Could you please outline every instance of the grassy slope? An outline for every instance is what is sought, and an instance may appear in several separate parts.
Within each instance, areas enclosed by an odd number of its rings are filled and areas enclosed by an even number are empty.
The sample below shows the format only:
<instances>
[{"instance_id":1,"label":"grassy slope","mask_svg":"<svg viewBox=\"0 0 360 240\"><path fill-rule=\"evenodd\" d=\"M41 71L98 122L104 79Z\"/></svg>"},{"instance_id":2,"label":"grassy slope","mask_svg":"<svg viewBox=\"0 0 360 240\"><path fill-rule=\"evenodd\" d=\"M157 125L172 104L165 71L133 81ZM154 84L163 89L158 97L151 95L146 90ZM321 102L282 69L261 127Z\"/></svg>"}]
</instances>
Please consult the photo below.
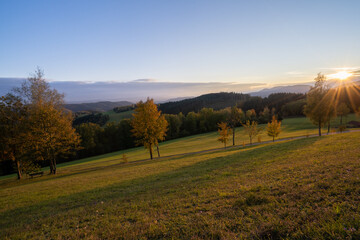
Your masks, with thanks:
<instances>
[{"instance_id":1,"label":"grassy slope","mask_svg":"<svg viewBox=\"0 0 360 240\"><path fill-rule=\"evenodd\" d=\"M172 155L205 150L223 147L223 144L217 141L218 136L218 132L212 132L210 133L200 134L164 142L160 144L160 152L162 156ZM58 165L58 168L68 167L69 166L78 165L90 162L98 166L100 165L105 166L116 163L121 163L122 159L122 154L125 153L129 162L149 158L149 152L142 147L136 147L138 148L129 149L98 156L83 159ZM282 132L278 138L284 138L309 135L318 133L317 128L306 118L290 118L282 120ZM249 144L249 138L244 133L243 128L237 128L236 133L236 139L235 141L237 145L242 145L242 143ZM360 122L360 117L353 114L347 117L346 121L356 120ZM268 137L265 130L260 135L262 141L272 140L272 138ZM16 178L15 174L0 177L0 179ZM332 124L334 126L338 125L339 119L335 119ZM232 139L231 139L228 145L232 145ZM258 140L254 138L253 142L257 142ZM323 129L323 132L326 133L327 129ZM260 126L265 129L266 125Z\"/></svg>"},{"instance_id":2,"label":"grassy slope","mask_svg":"<svg viewBox=\"0 0 360 240\"><path fill-rule=\"evenodd\" d=\"M360 237L360 162L360 133L347 133L345 134L304 139L194 155L130 164L108 166L102 168L91 163L61 169L58 176L48 176L20 182L0 182L0 239L46 238L87 239L109 238L132 239L151 239L168 238L197 239L269 238L290 238L343 239L351 236L355 239Z\"/></svg>"},{"instance_id":3,"label":"grassy slope","mask_svg":"<svg viewBox=\"0 0 360 240\"><path fill-rule=\"evenodd\" d=\"M112 110L106 112L103 114L105 114L109 115L110 119L109 122L115 122L117 123L124 119L127 119L132 118L132 114L135 112L133 110L119 113L117 113Z\"/></svg>"}]
</instances>

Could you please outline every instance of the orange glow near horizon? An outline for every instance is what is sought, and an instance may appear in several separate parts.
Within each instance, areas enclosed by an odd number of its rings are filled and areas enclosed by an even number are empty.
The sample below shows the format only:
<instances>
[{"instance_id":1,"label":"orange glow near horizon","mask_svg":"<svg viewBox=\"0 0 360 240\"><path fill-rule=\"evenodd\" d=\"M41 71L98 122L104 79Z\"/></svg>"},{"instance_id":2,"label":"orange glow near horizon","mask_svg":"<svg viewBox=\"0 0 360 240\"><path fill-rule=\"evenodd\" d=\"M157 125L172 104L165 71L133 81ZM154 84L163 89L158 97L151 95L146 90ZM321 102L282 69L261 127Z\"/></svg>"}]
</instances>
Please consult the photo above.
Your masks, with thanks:
<instances>
[{"instance_id":1,"label":"orange glow near horizon","mask_svg":"<svg viewBox=\"0 0 360 240\"><path fill-rule=\"evenodd\" d=\"M332 79L335 79L344 80L348 78L353 75L352 73L345 71L342 71L338 72L334 74L329 74L328 77Z\"/></svg>"}]
</instances>

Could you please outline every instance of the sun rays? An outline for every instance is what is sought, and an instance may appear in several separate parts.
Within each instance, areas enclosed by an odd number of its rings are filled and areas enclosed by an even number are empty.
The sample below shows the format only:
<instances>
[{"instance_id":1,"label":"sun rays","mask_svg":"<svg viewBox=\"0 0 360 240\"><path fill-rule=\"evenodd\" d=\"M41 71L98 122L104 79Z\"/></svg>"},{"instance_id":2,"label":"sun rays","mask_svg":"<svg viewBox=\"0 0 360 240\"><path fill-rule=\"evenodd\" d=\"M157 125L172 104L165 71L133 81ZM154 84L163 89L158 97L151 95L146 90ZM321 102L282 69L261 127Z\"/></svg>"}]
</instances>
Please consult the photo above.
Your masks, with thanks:
<instances>
[{"instance_id":1,"label":"sun rays","mask_svg":"<svg viewBox=\"0 0 360 240\"><path fill-rule=\"evenodd\" d=\"M343 71L342 71L332 74L327 75L328 78L331 79L338 79L342 81L346 80L347 79L353 75L354 74L345 70Z\"/></svg>"}]
</instances>

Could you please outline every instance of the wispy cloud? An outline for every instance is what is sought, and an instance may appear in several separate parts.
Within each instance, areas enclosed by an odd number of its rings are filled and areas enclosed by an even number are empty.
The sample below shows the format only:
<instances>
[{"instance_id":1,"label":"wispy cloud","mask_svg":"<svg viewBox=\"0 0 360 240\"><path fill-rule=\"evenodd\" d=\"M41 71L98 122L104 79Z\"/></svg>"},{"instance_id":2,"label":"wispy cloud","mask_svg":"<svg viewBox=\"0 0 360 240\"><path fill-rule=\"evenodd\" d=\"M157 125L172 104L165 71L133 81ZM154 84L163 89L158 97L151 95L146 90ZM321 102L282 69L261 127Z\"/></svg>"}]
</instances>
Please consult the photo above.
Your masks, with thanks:
<instances>
[{"instance_id":1,"label":"wispy cloud","mask_svg":"<svg viewBox=\"0 0 360 240\"><path fill-rule=\"evenodd\" d=\"M125 82L72 82L56 81L50 82L50 85L59 91L65 93L65 100L68 102L84 102L105 101L103 100L114 101L125 100L134 102L149 97L153 98L157 101L162 101L174 98L196 96L203 94L215 92L248 92L255 89L260 89L266 86L266 84L260 83L253 83L245 84L233 82L205 82L159 82L155 80L142 79L133 81ZM0 94L3 95L12 88L10 87L18 86L25 79L0 78ZM6 88L6 92L2 90Z\"/></svg>"}]
</instances>

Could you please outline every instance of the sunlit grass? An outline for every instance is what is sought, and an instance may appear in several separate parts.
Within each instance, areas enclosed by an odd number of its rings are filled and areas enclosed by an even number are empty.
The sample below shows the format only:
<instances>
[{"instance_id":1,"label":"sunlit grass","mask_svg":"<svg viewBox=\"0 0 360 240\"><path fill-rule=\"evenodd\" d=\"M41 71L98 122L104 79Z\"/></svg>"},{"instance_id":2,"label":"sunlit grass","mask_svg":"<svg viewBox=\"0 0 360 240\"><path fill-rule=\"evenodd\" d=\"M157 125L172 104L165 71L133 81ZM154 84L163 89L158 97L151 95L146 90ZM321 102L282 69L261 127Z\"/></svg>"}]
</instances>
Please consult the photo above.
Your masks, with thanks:
<instances>
[{"instance_id":1,"label":"sunlit grass","mask_svg":"<svg viewBox=\"0 0 360 240\"><path fill-rule=\"evenodd\" d=\"M210 133L200 134L168 141L164 142L160 144L160 150L161 156L166 156L213 149L222 148L223 144L217 141L218 136L218 132L212 132ZM122 154L126 154L129 162L141 160L145 159L149 159L149 152L143 147L134 148L125 150L83 159L75 161L64 163L58 165L58 171L63 171L63 169L72 166L86 164L86 167L90 168L94 165L99 166L105 166L122 163ZM285 138L318 134L318 129L306 118L290 118L282 120L282 132L279 136L279 140ZM249 140L248 136L244 134L243 127L236 129L236 139L235 141L236 145L248 144ZM264 129L260 136L262 141L269 141L273 139L266 134L266 124L259 126ZM355 120L360 121L360 117L353 114L343 119L347 121ZM340 120L337 118L332 121L331 125L334 127L339 125ZM13 178L17 177L14 174L0 177L0 179ZM326 134L328 128L324 128L322 133ZM232 145L232 138L229 144ZM257 137L253 142L257 142ZM156 151L153 156L157 156ZM47 171L47 167L43 170Z\"/></svg>"},{"instance_id":2,"label":"sunlit grass","mask_svg":"<svg viewBox=\"0 0 360 240\"><path fill-rule=\"evenodd\" d=\"M346 133L338 135L311 138L240 148L235 148L214 152L135 163L104 166L100 162L90 162L61 169L57 176L47 176L21 181L0 181L0 239L24 239L28 238L55 239L154 239L165 238L184 239L285 238L340 239L351 238L356 239L359 235L360 220L358 198L360 191L359 179L360 133Z\"/></svg>"}]
</instances>

